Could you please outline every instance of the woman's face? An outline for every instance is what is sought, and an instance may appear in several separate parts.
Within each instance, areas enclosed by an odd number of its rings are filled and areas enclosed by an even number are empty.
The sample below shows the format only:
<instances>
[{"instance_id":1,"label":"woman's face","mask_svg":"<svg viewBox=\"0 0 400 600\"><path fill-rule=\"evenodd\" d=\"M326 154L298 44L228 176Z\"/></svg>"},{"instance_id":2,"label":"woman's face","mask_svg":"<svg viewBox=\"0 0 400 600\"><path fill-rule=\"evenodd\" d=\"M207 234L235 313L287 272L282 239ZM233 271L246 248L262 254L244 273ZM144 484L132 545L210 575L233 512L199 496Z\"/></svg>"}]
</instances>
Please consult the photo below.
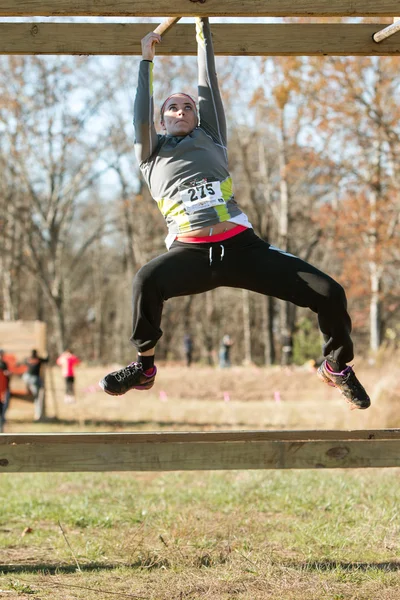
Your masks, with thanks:
<instances>
[{"instance_id":1,"label":"woman's face","mask_svg":"<svg viewBox=\"0 0 400 600\"><path fill-rule=\"evenodd\" d=\"M169 98L166 105L161 123L167 134L175 136L184 136L190 133L197 125L197 112L194 103L185 95L176 94Z\"/></svg>"}]
</instances>

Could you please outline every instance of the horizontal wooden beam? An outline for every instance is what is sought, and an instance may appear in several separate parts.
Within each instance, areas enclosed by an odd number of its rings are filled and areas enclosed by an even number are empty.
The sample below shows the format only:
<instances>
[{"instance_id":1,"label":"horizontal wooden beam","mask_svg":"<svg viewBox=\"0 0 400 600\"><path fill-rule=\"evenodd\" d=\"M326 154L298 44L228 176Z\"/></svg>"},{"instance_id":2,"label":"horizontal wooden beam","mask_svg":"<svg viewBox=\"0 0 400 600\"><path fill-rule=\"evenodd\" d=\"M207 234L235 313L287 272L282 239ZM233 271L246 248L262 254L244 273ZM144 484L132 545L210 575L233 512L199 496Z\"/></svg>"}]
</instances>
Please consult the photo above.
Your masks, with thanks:
<instances>
[{"instance_id":1,"label":"horizontal wooden beam","mask_svg":"<svg viewBox=\"0 0 400 600\"><path fill-rule=\"evenodd\" d=\"M43 439L48 443L54 445L67 442L74 444L84 439L86 443L96 443L100 440L112 443L124 440L128 442L137 441L141 443L200 442L235 442L258 441L321 441L382 440L400 440L400 429L376 429L360 430L252 430L177 432L152 432L91 434L81 433L55 434L7 434L0 437L0 448L5 445L17 443L34 444L39 439Z\"/></svg>"},{"instance_id":2,"label":"horizontal wooden beam","mask_svg":"<svg viewBox=\"0 0 400 600\"><path fill-rule=\"evenodd\" d=\"M5 434L0 437L0 473L27 472L139 471L216 470L259 469L359 468L384 467L400 467L400 437L398 431L386 433L380 430L373 432L223 432L188 433L86 434ZM329 439L331 435L337 439Z\"/></svg>"},{"instance_id":3,"label":"horizontal wooden beam","mask_svg":"<svg viewBox=\"0 0 400 600\"><path fill-rule=\"evenodd\" d=\"M400 35L395 35L378 44L372 40L372 35L384 26L380 24L215 24L212 28L216 55L264 56L281 55L330 55L334 56L345 55L363 56L372 55L400 55ZM4 23L0 24L0 54L67 54L90 55L141 55L140 41L145 34L154 29L154 24L35 23ZM197 50L193 25L184 24L176 26L167 33L157 48L157 55L195 55Z\"/></svg>"},{"instance_id":4,"label":"horizontal wooden beam","mask_svg":"<svg viewBox=\"0 0 400 600\"><path fill-rule=\"evenodd\" d=\"M272 16L276 17L293 16L369 16L393 16L398 14L398 0L214 0L176 0L172 3L168 0L12 0L0 0L0 16L128 16L132 17L141 16L157 16L161 15L176 16L192 16L196 15L213 16Z\"/></svg>"}]
</instances>

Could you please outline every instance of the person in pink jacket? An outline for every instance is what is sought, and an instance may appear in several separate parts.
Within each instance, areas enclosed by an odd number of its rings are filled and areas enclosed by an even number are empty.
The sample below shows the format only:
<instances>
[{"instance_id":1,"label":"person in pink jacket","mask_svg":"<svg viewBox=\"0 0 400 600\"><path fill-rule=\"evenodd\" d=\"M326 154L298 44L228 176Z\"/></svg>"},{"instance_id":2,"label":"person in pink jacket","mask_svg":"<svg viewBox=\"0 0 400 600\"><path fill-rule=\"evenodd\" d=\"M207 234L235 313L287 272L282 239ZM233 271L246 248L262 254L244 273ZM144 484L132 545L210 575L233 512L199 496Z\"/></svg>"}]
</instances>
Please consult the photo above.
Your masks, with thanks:
<instances>
[{"instance_id":1,"label":"person in pink jacket","mask_svg":"<svg viewBox=\"0 0 400 600\"><path fill-rule=\"evenodd\" d=\"M74 386L75 380L74 371L75 367L80 363L80 359L76 356L67 348L57 359L56 364L61 367L63 377L64 377L66 386L65 391L65 403L71 403L75 401L75 395Z\"/></svg>"}]
</instances>

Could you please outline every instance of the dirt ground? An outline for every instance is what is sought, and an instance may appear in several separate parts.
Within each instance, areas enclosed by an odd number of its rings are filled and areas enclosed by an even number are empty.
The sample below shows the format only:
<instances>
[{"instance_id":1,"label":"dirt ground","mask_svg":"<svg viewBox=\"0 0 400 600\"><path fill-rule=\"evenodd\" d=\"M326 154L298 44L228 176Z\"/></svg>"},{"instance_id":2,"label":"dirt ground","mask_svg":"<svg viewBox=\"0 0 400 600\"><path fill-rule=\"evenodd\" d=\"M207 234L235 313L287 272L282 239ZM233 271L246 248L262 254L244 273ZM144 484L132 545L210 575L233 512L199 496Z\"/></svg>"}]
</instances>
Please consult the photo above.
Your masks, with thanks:
<instances>
[{"instance_id":1,"label":"dirt ground","mask_svg":"<svg viewBox=\"0 0 400 600\"><path fill-rule=\"evenodd\" d=\"M48 369L46 374L47 416L58 420L66 428L78 426L87 430L91 425L109 430L130 429L217 429L354 429L400 427L400 375L395 363L384 362L383 367L355 366L357 374L371 395L372 407L366 411L352 411L336 390L321 382L309 366L286 368L233 367L229 369L195 366L187 368L182 365L158 365L159 370L154 388L147 392L134 391L120 397L107 396L97 383L104 374L120 366L98 367L81 366L76 372L76 404L64 403L64 384L58 368ZM26 401L12 399L8 414L8 423L5 427L5 433L23 431L33 422L33 404ZM36 431L40 431L40 424L34 424Z\"/></svg>"}]
</instances>

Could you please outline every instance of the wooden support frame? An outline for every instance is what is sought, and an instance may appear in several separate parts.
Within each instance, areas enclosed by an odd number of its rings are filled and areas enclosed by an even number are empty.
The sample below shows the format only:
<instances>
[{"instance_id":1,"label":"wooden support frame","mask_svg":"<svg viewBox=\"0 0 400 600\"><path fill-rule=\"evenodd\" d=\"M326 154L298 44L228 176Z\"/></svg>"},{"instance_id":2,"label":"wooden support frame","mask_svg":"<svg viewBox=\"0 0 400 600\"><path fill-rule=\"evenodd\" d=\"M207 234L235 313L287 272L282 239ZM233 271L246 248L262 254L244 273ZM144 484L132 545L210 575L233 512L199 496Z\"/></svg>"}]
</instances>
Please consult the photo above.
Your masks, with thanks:
<instances>
[{"instance_id":1,"label":"wooden support frame","mask_svg":"<svg viewBox=\"0 0 400 600\"><path fill-rule=\"evenodd\" d=\"M85 434L4 434L0 436L0 473L45 472L144 471L267 469L356 468L400 467L400 429L364 431L277 431L182 433ZM0 0L0 17L53 16L127 16L131 17L169 15L169 19L154 30L164 34L183 16L288 17L374 16L387 17L398 13L398 0L282 0L178 0L171 6L169 0L118 0L117 4L107 0ZM308 55L400 55L400 43L390 35L397 30L397 24L378 33L380 24L304 24L213 24L215 53L222 55L261 55L265 56ZM0 22L0 54L46 54L141 55L140 40L153 28L153 24L69 23L24 23ZM157 50L158 55L196 55L197 47L192 25L178 25ZM384 45L374 43L385 39Z\"/></svg>"},{"instance_id":2,"label":"wooden support frame","mask_svg":"<svg viewBox=\"0 0 400 600\"><path fill-rule=\"evenodd\" d=\"M398 0L237 0L176 0L172 3L168 0L119 0L115 2L111 0L0 0L0 17L25 16L115 16L125 17L148 16L156 17L160 15L179 16L193 16L197 15L226 17L228 16L245 17L263 16L280 17L290 16L315 17L344 16L353 17L391 17L398 14Z\"/></svg>"},{"instance_id":3,"label":"wooden support frame","mask_svg":"<svg viewBox=\"0 0 400 600\"><path fill-rule=\"evenodd\" d=\"M343 468L400 467L400 430L349 431L265 431L184 433L60 434L5 434L0 437L0 473L41 472L145 471L283 469Z\"/></svg>"},{"instance_id":4,"label":"wooden support frame","mask_svg":"<svg viewBox=\"0 0 400 600\"><path fill-rule=\"evenodd\" d=\"M215 53L219 55L256 56L287 56L291 55L306 56L335 56L400 55L400 38L394 36L377 45L372 38L381 24L212 24ZM8 23L0 23L0 54L67 54L90 55L141 55L141 38L154 28L154 23L127 24L67 23ZM178 24L163 37L163 43L157 46L157 55L196 55L197 49L193 24Z\"/></svg>"}]
</instances>

